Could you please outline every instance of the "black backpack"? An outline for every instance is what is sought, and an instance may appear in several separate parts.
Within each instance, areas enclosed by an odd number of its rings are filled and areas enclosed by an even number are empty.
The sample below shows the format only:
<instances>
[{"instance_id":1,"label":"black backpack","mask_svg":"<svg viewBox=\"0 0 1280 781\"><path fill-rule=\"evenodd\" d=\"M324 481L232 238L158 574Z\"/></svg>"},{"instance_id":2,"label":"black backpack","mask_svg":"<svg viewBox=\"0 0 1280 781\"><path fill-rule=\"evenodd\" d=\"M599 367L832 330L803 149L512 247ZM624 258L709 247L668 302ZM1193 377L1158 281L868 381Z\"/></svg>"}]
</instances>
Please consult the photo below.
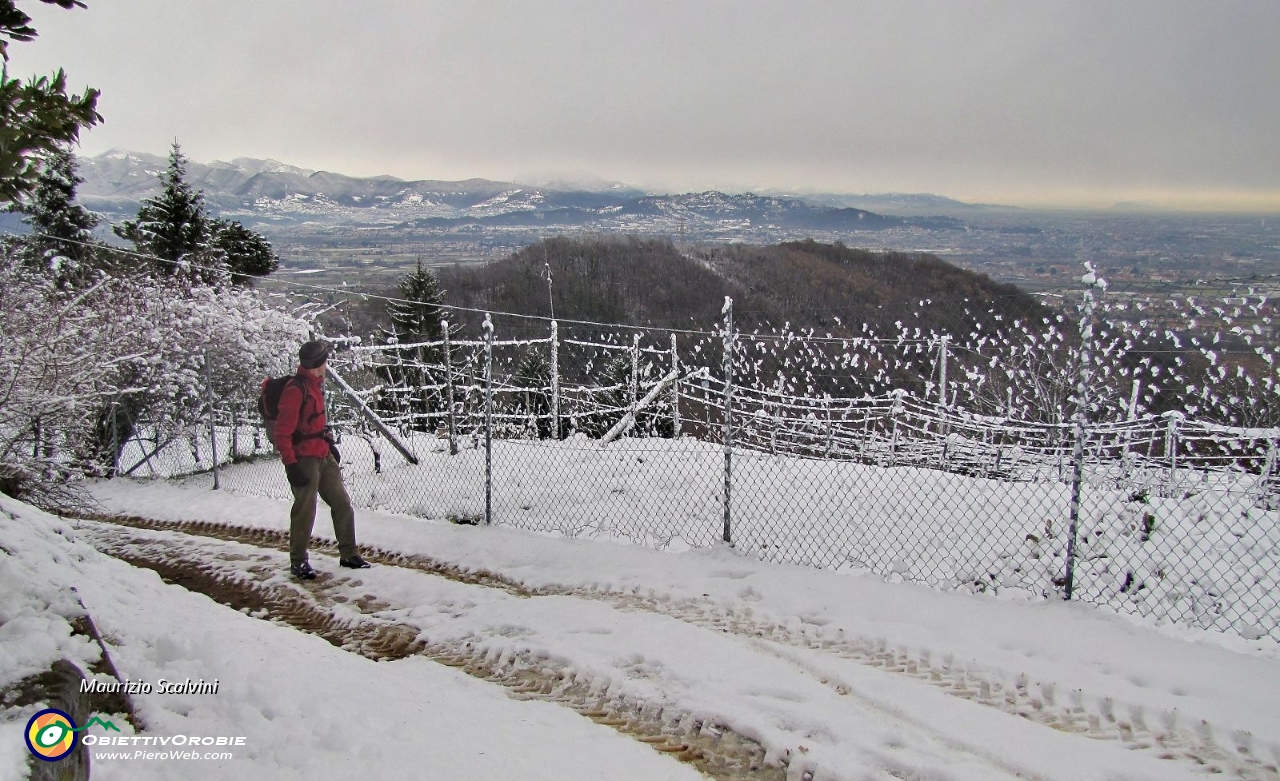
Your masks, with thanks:
<instances>
[{"instance_id":1,"label":"black backpack","mask_svg":"<svg viewBox=\"0 0 1280 781\"><path fill-rule=\"evenodd\" d=\"M274 447L278 448L274 438L274 427L279 414L278 404L283 391L290 381L296 381L301 382L296 374L264 379L261 385L258 406L265 428L267 437ZM300 389L303 393L304 403L308 396L305 388L299 385Z\"/></svg>"}]
</instances>

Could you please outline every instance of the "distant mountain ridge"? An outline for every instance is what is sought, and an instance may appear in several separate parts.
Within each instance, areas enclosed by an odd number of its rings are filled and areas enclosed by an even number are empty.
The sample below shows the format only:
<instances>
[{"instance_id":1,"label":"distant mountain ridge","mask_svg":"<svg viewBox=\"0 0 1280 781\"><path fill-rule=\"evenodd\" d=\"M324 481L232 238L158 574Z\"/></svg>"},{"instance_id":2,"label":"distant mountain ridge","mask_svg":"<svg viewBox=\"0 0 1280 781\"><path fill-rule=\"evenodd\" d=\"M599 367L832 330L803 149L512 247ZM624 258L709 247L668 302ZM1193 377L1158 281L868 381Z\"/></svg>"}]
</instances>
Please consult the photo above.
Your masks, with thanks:
<instances>
[{"instance_id":1,"label":"distant mountain ridge","mask_svg":"<svg viewBox=\"0 0 1280 781\"><path fill-rule=\"evenodd\" d=\"M305 223L443 228L471 225L504 228L560 226L606 230L642 230L654 223L699 232L769 227L804 230L880 230L908 225L937 231L963 228L959 220L946 215L892 216L836 203L814 203L796 196L730 194L714 191L659 196L619 185L578 189L558 189L479 179L461 181L403 180L392 176L358 177L300 168L272 160L238 158L206 164L188 160L187 180L203 193L212 210L250 222L282 226ZM142 200L157 195L160 189L159 176L168 165L165 157L113 149L94 157L80 158L81 198L89 208L120 216L133 216Z\"/></svg>"},{"instance_id":2,"label":"distant mountain ridge","mask_svg":"<svg viewBox=\"0 0 1280 781\"><path fill-rule=\"evenodd\" d=\"M210 165L188 160L188 183L204 192L206 200L212 205L223 208L247 208L259 200L320 198L339 204L371 207L383 202L414 201L414 196L461 207L511 191L513 185L481 179L453 182L423 181L409 182L390 176L357 178L335 173L300 168L272 160L238 158L230 162L216 161ZM137 202L160 193L159 175L167 168L168 158L142 153L111 150L95 157L78 158L80 173L86 181L79 190L87 203Z\"/></svg>"},{"instance_id":3,"label":"distant mountain ridge","mask_svg":"<svg viewBox=\"0 0 1280 781\"><path fill-rule=\"evenodd\" d=\"M943 196L925 193L846 194L842 193L783 194L799 198L815 204L853 207L890 215L902 216L921 215L942 215L955 217L982 213L1022 211L1017 207L995 204L969 203Z\"/></svg>"}]
</instances>

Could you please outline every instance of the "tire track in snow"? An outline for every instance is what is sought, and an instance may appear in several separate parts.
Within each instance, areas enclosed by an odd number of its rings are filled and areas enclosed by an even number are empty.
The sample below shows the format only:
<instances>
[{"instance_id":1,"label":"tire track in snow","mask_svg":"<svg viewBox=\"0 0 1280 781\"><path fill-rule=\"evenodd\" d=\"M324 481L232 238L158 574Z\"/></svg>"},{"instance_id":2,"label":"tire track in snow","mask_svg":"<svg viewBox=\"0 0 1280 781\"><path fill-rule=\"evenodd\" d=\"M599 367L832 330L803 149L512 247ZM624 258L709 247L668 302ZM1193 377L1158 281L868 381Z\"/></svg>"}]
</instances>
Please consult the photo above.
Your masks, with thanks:
<instances>
[{"instance_id":1,"label":"tire track in snow","mask_svg":"<svg viewBox=\"0 0 1280 781\"><path fill-rule=\"evenodd\" d=\"M340 592L359 576L324 573L306 584L284 578L278 556L254 556L258 562L246 564L247 556L215 547L205 549L172 540L185 531L208 532L194 535L242 544L250 537L255 547L286 549L287 534L254 530L197 522L190 529L176 530L174 524L133 518L123 525L159 532L160 540L103 534L98 547L136 565L154 569L179 584L263 618L272 618L323 636L336 645L375 658L397 658L417 652L473 675L511 687L514 696L566 704L587 716L691 763L713 778L811 781L822 770L803 745L764 747L728 725L664 705L609 694L608 683L585 680L545 654L526 649L515 657L471 643L444 645L424 644L420 650L405 649L407 635L390 639L347 631L359 623L350 616L317 615L290 603L281 611L279 593L271 595L275 611L262 606L268 602L242 594L244 584L264 577L290 592L325 594L330 601L358 605L362 614L393 609L366 593L354 601ZM918 781L936 778L932 771L921 771L909 760L863 746L864 762L860 772L879 771L878 777ZM1019 777L1018 772L954 741L945 741L933 730L879 709L879 714L926 733L952 751L962 752L991 770L991 778ZM505 583L503 590L517 597L562 596L572 593L562 588L529 589L490 573L468 572L455 580L469 584ZM386 552L366 549L367 558L394 566ZM453 573L458 568L433 562L428 574ZM573 591L575 598L599 601L599 594ZM826 778L848 778L833 767L825 768ZM174 551L195 551L173 562ZM332 543L319 543L316 547L336 550ZM230 597L224 591L238 582ZM630 604L623 611L636 612Z\"/></svg>"},{"instance_id":2,"label":"tire track in snow","mask_svg":"<svg viewBox=\"0 0 1280 781\"><path fill-rule=\"evenodd\" d=\"M1116 742L1131 750L1155 752L1162 759L1191 762L1211 773L1228 774L1246 781L1280 781L1280 744L1263 744L1245 731L1230 732L1225 746L1211 723L1174 712L1159 712L1149 721L1147 709L1138 703L1119 703L1107 696L1087 696L1077 689L1062 693L1053 681L1033 681L1024 675L1004 677L958 666L950 654L935 655L927 649L914 653L906 648L891 648L885 641L848 635L841 629L831 631L821 627L794 629L776 622L757 618L749 605L726 609L705 600L678 598L653 592L623 592L599 588L531 587L495 572L463 567L416 554L407 554L364 546L364 556L375 562L409 568L464 583L499 589L518 597L565 596L605 601L618 608L658 613L697 626L755 641L766 640L784 646L810 649L931 684L954 696L1010 713L1056 730ZM243 527L212 521L162 521L134 516L101 515L95 519L126 526L167 530L287 550L287 532ZM810 670L805 671L841 694L851 694L849 685ZM336 542L313 538L312 547L336 553Z\"/></svg>"},{"instance_id":3,"label":"tire track in snow","mask_svg":"<svg viewBox=\"0 0 1280 781\"><path fill-rule=\"evenodd\" d=\"M1107 696L1088 698L1079 690L1068 691L1064 699L1053 682L1037 682L1024 675L1002 679L985 671L968 670L957 666L949 653L936 658L928 649L913 654L908 648L892 648L885 641L845 636L843 632L795 630L774 622L755 619L749 606L727 611L703 601L605 592L600 596L639 608L673 615L691 623L742 636L753 641L767 641L781 646L808 649L908 677L941 688L946 693L1018 716L1054 729L1102 740L1116 741L1130 750L1153 751L1162 759L1188 761L1211 773L1228 774L1249 781L1275 781L1279 780L1280 745L1258 745L1250 734L1238 731L1230 733L1231 745L1221 745L1211 724L1175 713L1158 713L1159 724L1149 724L1146 709L1139 704L1121 704ZM841 694L851 694L851 687L830 674L817 671L790 654L784 656ZM1271 759L1262 754L1269 748Z\"/></svg>"},{"instance_id":4,"label":"tire track in snow","mask_svg":"<svg viewBox=\"0 0 1280 781\"><path fill-rule=\"evenodd\" d=\"M786 757L771 762L761 744L729 729L667 706L609 694L608 682L594 681L544 655L528 651L497 656L470 643L433 643L422 638L419 629L376 615L393 607L370 595L348 596L362 585L357 575L339 576L323 572L306 584L282 578L278 555L242 553L211 543L173 542L173 530L160 529L163 538L81 528L81 532L102 551L137 566L155 571L164 579L256 618L274 621L319 636L339 648L376 661L396 660L417 654L481 679L506 687L514 699L543 701L574 709L587 718L693 766L717 781L783 781L792 777L812 781L811 773L790 774Z\"/></svg>"}]
</instances>

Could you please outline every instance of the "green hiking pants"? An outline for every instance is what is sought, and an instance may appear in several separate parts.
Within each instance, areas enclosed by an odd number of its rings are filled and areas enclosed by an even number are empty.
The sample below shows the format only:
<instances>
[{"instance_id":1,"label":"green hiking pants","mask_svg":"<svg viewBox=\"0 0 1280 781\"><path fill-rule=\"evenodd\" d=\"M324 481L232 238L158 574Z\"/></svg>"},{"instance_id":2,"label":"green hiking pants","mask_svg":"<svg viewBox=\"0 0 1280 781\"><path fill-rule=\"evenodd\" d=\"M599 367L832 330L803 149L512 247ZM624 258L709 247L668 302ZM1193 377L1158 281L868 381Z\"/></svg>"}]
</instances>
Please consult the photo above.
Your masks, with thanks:
<instances>
[{"instance_id":1,"label":"green hiking pants","mask_svg":"<svg viewBox=\"0 0 1280 781\"><path fill-rule=\"evenodd\" d=\"M308 478L308 483L301 487L292 486L294 501L290 515L290 564L299 564L308 561L308 545L314 524L318 497L329 506L340 558L348 558L358 553L355 537L354 510L344 486L341 471L335 459L330 455L324 458L300 457L297 462Z\"/></svg>"}]
</instances>

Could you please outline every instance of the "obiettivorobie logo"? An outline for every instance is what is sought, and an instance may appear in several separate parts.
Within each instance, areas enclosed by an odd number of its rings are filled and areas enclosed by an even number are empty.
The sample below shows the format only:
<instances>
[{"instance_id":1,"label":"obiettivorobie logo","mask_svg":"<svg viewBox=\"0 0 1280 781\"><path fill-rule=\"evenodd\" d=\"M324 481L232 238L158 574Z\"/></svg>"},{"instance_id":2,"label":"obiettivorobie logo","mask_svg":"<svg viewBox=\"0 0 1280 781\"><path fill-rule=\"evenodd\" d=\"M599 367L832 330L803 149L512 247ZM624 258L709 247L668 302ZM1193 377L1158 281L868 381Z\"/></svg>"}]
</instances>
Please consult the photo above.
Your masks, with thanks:
<instances>
[{"instance_id":1,"label":"obiettivorobie logo","mask_svg":"<svg viewBox=\"0 0 1280 781\"><path fill-rule=\"evenodd\" d=\"M243 747L248 742L244 736L208 735L177 735L173 736L135 735L82 734L96 724L106 732L122 732L113 722L92 717L84 727L79 727L68 713L54 708L48 708L35 713L28 722L24 735L26 746L32 755L45 762L57 762L71 755L79 744L96 747L147 747L129 752L117 752L95 753L94 759L199 760L231 760L233 756L231 752L167 751L149 750L158 747Z\"/></svg>"},{"instance_id":2,"label":"obiettivorobie logo","mask_svg":"<svg viewBox=\"0 0 1280 781\"><path fill-rule=\"evenodd\" d=\"M94 717L83 727L77 727L71 716L63 711L50 708L39 711L29 719L25 733L26 746L32 755L46 762L55 762L64 759L74 751L79 734L96 724L108 731L121 731L111 722Z\"/></svg>"}]
</instances>

